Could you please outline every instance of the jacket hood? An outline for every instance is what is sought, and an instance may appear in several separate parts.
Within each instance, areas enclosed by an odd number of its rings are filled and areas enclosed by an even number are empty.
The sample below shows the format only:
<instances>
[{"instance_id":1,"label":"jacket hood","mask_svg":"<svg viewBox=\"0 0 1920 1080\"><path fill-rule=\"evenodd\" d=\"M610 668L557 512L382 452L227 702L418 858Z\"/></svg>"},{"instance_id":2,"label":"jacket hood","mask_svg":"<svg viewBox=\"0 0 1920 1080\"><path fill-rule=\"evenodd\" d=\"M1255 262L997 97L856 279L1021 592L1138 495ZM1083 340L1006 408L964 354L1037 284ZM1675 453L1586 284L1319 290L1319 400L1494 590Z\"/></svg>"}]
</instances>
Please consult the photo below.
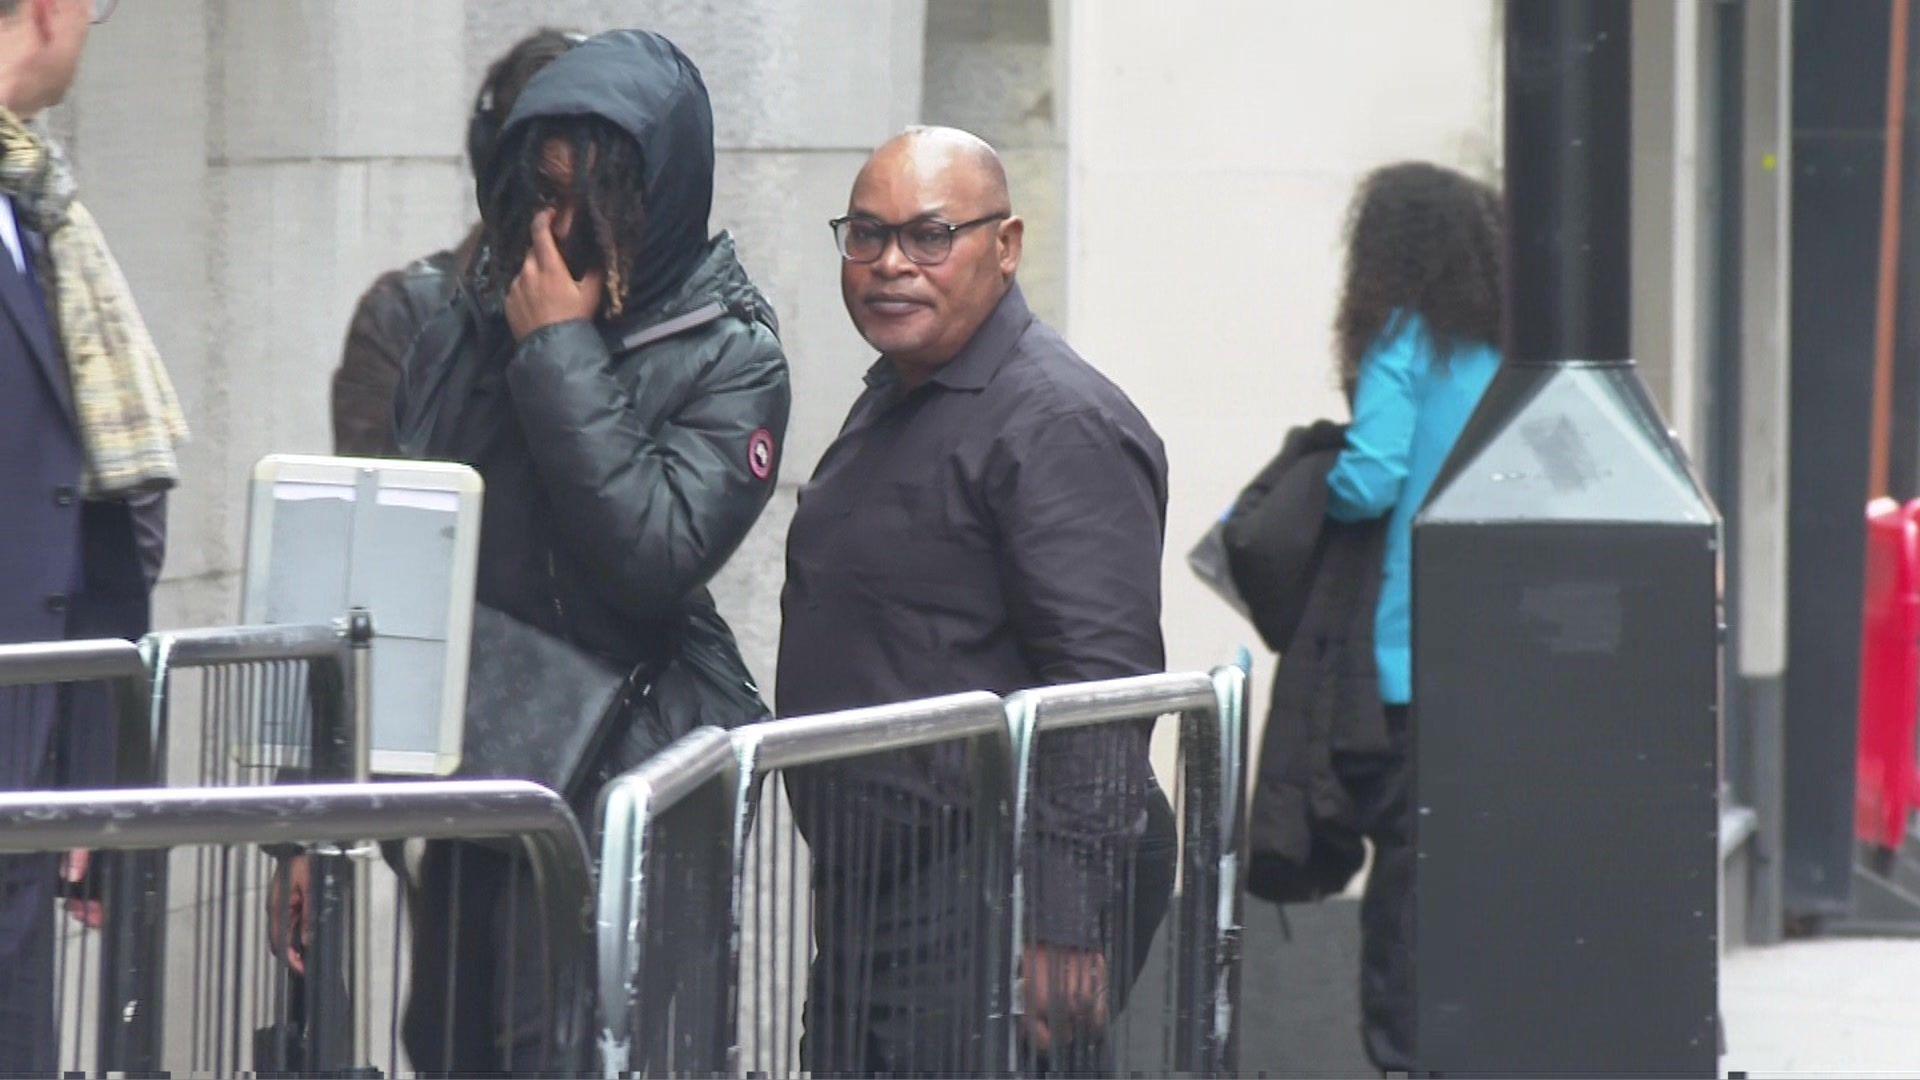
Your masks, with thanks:
<instances>
[{"instance_id":1,"label":"jacket hood","mask_svg":"<svg viewBox=\"0 0 1920 1080\"><path fill-rule=\"evenodd\" d=\"M678 288L706 257L715 159L712 112L708 92L696 65L665 37L648 31L618 30L596 35L552 61L529 82L502 128L502 145L517 128L539 118L599 116L629 134L640 146L645 186L643 197L647 218L647 241L635 261L631 302L638 308L651 307Z\"/></svg>"}]
</instances>

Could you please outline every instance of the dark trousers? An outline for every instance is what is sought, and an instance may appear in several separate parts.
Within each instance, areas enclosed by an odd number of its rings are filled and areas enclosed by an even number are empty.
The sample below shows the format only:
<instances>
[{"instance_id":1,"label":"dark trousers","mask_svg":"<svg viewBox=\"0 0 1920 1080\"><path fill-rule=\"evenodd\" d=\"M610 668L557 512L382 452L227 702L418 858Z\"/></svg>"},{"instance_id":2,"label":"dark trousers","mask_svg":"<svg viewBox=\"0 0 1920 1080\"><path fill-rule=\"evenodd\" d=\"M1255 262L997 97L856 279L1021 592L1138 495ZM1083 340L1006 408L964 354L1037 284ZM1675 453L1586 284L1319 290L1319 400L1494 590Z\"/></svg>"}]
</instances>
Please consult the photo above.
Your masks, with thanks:
<instances>
[{"instance_id":1,"label":"dark trousers","mask_svg":"<svg viewBox=\"0 0 1920 1080\"><path fill-rule=\"evenodd\" d=\"M516 854L483 844L447 841L428 843L407 904L412 934L410 991L402 1024L402 1037L414 1070L422 1074L470 1074L556 1070L562 1066L561 1048L550 1045L555 1003L549 1001L544 913L529 862Z\"/></svg>"},{"instance_id":2,"label":"dark trousers","mask_svg":"<svg viewBox=\"0 0 1920 1080\"><path fill-rule=\"evenodd\" d=\"M865 842L824 835L814 843L815 957L811 971L801 1051L803 1065L816 1076L958 1075L1000 1071L1003 1048L985 1046L978 988L979 929L972 916L976 851L969 842L941 844L927 837L907 841L897 836ZM1148 801L1147 828L1127 860L1114 907L1125 921L1107 929L1112 1015L1119 1016L1169 905L1177 848L1172 810L1157 788ZM1103 1074L1112 1072L1113 1048L1102 1038L1059 1048L1050 1056L1021 1051L1021 1072L1032 1075Z\"/></svg>"},{"instance_id":3,"label":"dark trousers","mask_svg":"<svg viewBox=\"0 0 1920 1080\"><path fill-rule=\"evenodd\" d=\"M1387 708L1387 725L1394 749L1388 753L1342 755L1337 768L1356 804L1358 826L1372 845L1373 859L1360 909L1361 954L1360 987L1361 1035L1367 1056L1382 1072L1411 1071L1414 1057L1414 1016L1412 958L1414 848L1412 834L1409 710L1404 705Z\"/></svg>"},{"instance_id":4,"label":"dark trousers","mask_svg":"<svg viewBox=\"0 0 1920 1080\"><path fill-rule=\"evenodd\" d=\"M56 927L53 901L57 856L39 854L0 857L0 1075L51 1075L57 1068L54 971Z\"/></svg>"}]
</instances>

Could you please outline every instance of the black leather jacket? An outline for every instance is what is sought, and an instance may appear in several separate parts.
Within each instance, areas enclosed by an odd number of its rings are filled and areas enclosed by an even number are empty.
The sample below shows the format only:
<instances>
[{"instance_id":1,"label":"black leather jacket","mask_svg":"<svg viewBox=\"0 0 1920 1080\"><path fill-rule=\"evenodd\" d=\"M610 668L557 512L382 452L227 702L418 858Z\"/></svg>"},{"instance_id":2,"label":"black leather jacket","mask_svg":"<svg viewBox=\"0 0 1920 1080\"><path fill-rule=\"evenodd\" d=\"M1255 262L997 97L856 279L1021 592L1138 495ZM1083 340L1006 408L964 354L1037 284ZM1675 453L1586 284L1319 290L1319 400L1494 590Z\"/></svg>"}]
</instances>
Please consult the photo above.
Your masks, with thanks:
<instances>
[{"instance_id":1,"label":"black leather jacket","mask_svg":"<svg viewBox=\"0 0 1920 1080\"><path fill-rule=\"evenodd\" d=\"M460 247L437 252L381 275L360 298L350 322L340 365L333 374L331 406L335 453L352 456L394 457L399 453L394 434L394 399L406 354L421 329L448 306L457 289L462 269L470 260L478 235L469 237Z\"/></svg>"}]
</instances>

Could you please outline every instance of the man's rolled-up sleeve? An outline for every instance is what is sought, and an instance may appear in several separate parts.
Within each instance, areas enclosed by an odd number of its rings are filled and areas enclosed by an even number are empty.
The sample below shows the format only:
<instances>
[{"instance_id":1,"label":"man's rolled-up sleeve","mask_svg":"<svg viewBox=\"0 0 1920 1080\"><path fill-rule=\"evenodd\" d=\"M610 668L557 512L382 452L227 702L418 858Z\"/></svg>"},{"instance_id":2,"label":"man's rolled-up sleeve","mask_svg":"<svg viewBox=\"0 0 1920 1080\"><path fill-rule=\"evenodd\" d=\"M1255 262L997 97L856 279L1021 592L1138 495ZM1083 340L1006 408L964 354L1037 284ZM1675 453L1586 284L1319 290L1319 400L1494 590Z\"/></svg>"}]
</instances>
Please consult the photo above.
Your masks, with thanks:
<instances>
[{"instance_id":1,"label":"man's rolled-up sleeve","mask_svg":"<svg viewBox=\"0 0 1920 1080\"><path fill-rule=\"evenodd\" d=\"M1051 415L1005 449L995 508L1004 539L1001 571L1013 625L1023 653L1045 684L1063 684L1164 671L1160 583L1165 504L1165 471L1161 449L1150 433L1132 433L1101 413ZM1043 734L1036 747L1031 905L1034 935L1042 942L1073 947L1095 948L1119 891L1118 874L1144 815L1149 780L1148 723L1091 727Z\"/></svg>"}]
</instances>

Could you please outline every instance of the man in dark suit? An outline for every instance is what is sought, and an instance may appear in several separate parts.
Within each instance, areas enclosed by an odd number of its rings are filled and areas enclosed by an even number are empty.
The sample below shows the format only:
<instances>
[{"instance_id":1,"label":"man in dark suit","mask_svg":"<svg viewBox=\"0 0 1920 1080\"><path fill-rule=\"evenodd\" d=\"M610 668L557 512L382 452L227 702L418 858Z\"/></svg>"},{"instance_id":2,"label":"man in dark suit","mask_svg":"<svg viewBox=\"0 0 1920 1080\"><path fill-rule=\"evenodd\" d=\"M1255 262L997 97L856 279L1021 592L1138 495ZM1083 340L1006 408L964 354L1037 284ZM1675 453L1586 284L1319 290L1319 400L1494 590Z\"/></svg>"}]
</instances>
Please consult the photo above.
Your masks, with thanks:
<instances>
[{"instance_id":1,"label":"man in dark suit","mask_svg":"<svg viewBox=\"0 0 1920 1080\"><path fill-rule=\"evenodd\" d=\"M110 495L89 492L88 457L49 270L67 273L11 194L0 195L0 644L94 637L137 637L147 629L150 592L164 551L164 505L158 492ZM0 857L0 1074L49 1073L55 1069L53 1001L54 895L57 877L85 878L86 852L69 855ZM111 784L114 746L110 701L103 687L78 686L68 689L0 690L0 791ZM0 107L25 122L62 98L73 79L90 24L112 9L108 0L0 0ZM75 916L98 923L99 906L74 904Z\"/></svg>"}]
</instances>

